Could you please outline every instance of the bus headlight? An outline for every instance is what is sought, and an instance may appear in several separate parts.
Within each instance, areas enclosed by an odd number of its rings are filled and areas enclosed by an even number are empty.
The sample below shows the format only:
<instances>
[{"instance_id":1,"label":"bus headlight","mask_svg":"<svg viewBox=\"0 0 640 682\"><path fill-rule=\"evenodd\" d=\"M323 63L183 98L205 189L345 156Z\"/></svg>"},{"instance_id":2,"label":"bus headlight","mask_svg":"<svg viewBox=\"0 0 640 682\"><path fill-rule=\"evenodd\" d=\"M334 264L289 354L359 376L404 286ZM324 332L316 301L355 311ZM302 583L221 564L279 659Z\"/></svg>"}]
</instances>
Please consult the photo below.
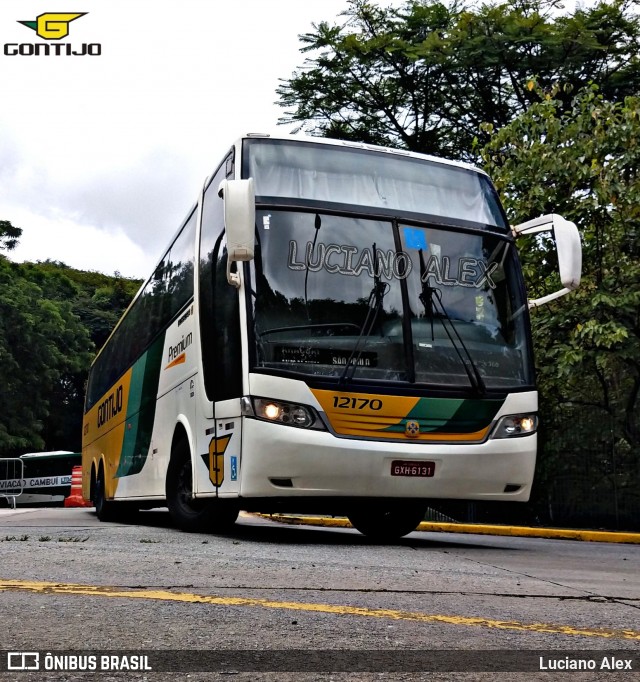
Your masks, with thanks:
<instances>
[{"instance_id":1,"label":"bus headlight","mask_svg":"<svg viewBox=\"0 0 640 682\"><path fill-rule=\"evenodd\" d=\"M503 416L496 425L491 436L493 438L504 438L524 436L532 434L536 432L538 424L538 416L534 413L528 414L520 414Z\"/></svg>"},{"instance_id":2,"label":"bus headlight","mask_svg":"<svg viewBox=\"0 0 640 682\"><path fill-rule=\"evenodd\" d=\"M249 400L243 399L244 416L251 416L264 421L274 422L295 427L321 430L325 430L325 426L317 413L312 407L284 401L253 397Z\"/></svg>"}]
</instances>

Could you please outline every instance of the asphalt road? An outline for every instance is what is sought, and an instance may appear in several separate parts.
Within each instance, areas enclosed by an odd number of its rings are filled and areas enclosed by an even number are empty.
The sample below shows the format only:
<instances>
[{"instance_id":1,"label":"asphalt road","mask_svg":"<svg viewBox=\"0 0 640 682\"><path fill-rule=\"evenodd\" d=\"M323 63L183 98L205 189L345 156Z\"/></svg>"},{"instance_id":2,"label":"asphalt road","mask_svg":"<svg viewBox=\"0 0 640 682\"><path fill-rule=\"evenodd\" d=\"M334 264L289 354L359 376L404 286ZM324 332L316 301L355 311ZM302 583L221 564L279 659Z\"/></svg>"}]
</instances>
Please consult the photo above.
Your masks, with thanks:
<instances>
[{"instance_id":1,"label":"asphalt road","mask_svg":"<svg viewBox=\"0 0 640 682\"><path fill-rule=\"evenodd\" d=\"M225 536L182 533L171 528L167 511L144 512L131 524L100 524L92 510L77 509L0 510L0 651L70 652L150 653L153 672L4 672L0 677L9 680L207 680L381 680L498 679L572 679L634 679L640 672L640 546L541 539L448 534L413 533L395 544L374 544L352 529L281 525L256 516L242 515L233 533ZM581 660L598 667L586 672L558 671L551 667ZM631 661L632 671L610 672L611 656ZM455 672L421 672L434 666ZM224 650L224 662L215 656Z\"/></svg>"}]
</instances>

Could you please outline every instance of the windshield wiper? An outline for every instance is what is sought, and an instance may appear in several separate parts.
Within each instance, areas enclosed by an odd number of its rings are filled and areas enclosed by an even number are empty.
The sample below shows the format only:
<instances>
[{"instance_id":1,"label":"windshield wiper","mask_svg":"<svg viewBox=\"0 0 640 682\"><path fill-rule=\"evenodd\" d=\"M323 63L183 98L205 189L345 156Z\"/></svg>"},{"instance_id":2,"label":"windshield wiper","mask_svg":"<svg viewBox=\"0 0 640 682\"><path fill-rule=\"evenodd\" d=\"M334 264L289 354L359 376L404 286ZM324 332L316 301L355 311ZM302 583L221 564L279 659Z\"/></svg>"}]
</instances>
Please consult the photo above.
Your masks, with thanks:
<instances>
[{"instance_id":1,"label":"windshield wiper","mask_svg":"<svg viewBox=\"0 0 640 682\"><path fill-rule=\"evenodd\" d=\"M304 293L305 307L307 318L310 322L311 318L309 313L308 298L308 280L310 269L310 260L311 256L314 252L320 228L321 228L322 222L319 214L315 214L314 224L315 232L311 248L308 254L306 262L306 268L304 282Z\"/></svg>"},{"instance_id":2,"label":"windshield wiper","mask_svg":"<svg viewBox=\"0 0 640 682\"><path fill-rule=\"evenodd\" d=\"M441 324L465 370L472 388L481 395L486 395L486 385L472 356L442 302L442 296L440 290L429 286L424 275L426 270L422 248L419 252L420 265L421 291L419 298L425 309L425 314L431 319L432 339L434 331L433 326L435 316L440 318ZM447 321L453 334L448 330L445 320ZM465 360L460 350L464 351ZM454 339L455 335L458 344Z\"/></svg>"},{"instance_id":3,"label":"windshield wiper","mask_svg":"<svg viewBox=\"0 0 640 682\"><path fill-rule=\"evenodd\" d=\"M358 337L351 353L348 359L343 372L339 379L338 384L343 387L347 382L352 380L367 342L373 330L379 314L383 306L384 297L390 288L389 284L381 281L380 272L378 265L378 254L375 242L373 245L374 263L374 284L369 296L367 307L367 313Z\"/></svg>"}]
</instances>

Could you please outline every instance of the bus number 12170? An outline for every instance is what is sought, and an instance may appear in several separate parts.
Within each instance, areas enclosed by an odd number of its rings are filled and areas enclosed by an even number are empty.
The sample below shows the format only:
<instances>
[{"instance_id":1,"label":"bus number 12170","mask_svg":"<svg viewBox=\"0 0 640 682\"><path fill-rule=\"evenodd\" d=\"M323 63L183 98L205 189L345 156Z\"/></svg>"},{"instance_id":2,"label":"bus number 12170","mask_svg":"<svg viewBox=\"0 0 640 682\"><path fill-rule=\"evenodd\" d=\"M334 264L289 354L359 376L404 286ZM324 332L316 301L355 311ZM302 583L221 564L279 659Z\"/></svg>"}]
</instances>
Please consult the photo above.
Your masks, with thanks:
<instances>
[{"instance_id":1,"label":"bus number 12170","mask_svg":"<svg viewBox=\"0 0 640 682\"><path fill-rule=\"evenodd\" d=\"M341 409L355 409L362 410L367 408L376 411L381 410L383 405L381 400L377 399L369 399L357 397L345 396L334 396L333 404L334 408Z\"/></svg>"}]
</instances>

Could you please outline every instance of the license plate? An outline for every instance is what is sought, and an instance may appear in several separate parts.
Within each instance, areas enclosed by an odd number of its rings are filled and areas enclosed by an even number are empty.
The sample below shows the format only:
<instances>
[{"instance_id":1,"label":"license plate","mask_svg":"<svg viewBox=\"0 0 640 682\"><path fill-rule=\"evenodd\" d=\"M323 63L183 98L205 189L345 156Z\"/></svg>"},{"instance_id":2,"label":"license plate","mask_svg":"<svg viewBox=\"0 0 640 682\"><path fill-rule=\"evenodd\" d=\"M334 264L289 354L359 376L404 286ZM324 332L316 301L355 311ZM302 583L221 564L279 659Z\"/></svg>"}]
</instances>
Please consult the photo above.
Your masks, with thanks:
<instances>
[{"instance_id":1,"label":"license plate","mask_svg":"<svg viewBox=\"0 0 640 682\"><path fill-rule=\"evenodd\" d=\"M433 477L435 470L435 462L427 461L409 461L395 460L391 462L391 476L397 476L420 477Z\"/></svg>"}]
</instances>

